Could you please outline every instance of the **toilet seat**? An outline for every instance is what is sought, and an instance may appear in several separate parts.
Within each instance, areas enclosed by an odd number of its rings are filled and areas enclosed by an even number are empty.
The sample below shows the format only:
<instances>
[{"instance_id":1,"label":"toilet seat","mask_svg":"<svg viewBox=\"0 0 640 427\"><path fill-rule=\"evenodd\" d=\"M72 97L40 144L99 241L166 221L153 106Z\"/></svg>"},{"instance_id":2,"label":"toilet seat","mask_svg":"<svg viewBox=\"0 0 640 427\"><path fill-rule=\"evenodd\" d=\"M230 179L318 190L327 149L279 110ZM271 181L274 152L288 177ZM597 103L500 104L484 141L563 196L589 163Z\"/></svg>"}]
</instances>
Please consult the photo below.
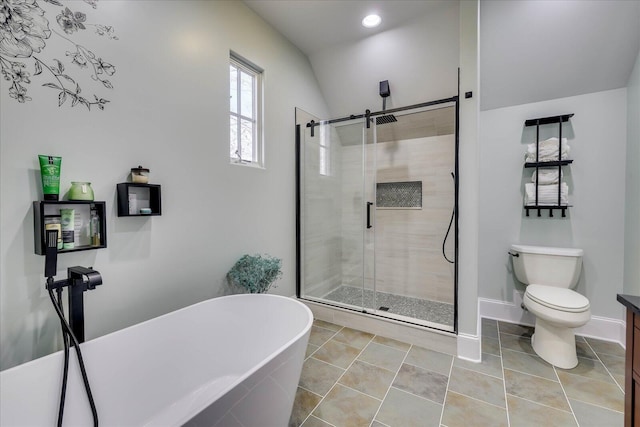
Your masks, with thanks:
<instances>
[{"instance_id":1,"label":"toilet seat","mask_svg":"<svg viewBox=\"0 0 640 427\"><path fill-rule=\"evenodd\" d=\"M589 299L571 289L542 285L531 284L527 286L525 293L531 300L543 306L556 310L573 313L579 313L584 312L590 309Z\"/></svg>"}]
</instances>

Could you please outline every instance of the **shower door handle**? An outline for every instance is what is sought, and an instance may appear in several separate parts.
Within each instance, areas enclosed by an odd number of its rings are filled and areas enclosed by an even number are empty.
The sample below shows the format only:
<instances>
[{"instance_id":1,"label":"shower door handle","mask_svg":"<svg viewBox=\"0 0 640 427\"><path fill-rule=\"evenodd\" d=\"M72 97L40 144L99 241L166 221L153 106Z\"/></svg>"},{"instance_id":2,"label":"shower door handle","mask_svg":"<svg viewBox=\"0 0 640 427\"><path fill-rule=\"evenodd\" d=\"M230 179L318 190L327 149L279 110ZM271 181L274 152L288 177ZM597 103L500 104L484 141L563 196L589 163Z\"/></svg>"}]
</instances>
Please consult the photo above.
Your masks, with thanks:
<instances>
[{"instance_id":1,"label":"shower door handle","mask_svg":"<svg viewBox=\"0 0 640 427\"><path fill-rule=\"evenodd\" d=\"M371 221L371 206L374 204L371 202L367 202L367 229L368 229L372 228Z\"/></svg>"}]
</instances>

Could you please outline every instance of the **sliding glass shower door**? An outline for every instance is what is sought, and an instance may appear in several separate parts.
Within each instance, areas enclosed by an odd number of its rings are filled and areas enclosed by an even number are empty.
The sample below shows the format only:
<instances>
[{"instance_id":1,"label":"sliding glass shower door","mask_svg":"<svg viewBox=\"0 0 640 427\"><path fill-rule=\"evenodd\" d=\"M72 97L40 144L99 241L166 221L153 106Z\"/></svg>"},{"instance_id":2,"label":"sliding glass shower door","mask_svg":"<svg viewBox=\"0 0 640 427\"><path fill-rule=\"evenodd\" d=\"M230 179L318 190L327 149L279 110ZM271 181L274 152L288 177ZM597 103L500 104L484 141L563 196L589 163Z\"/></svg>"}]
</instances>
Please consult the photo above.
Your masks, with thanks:
<instances>
[{"instance_id":1,"label":"sliding glass shower door","mask_svg":"<svg viewBox=\"0 0 640 427\"><path fill-rule=\"evenodd\" d=\"M455 173L456 156L455 119L455 103L408 109L378 116L322 120L297 109L299 224L298 295L303 298L398 320L450 331L455 330L455 202L456 198Z\"/></svg>"},{"instance_id":2,"label":"sliding glass shower door","mask_svg":"<svg viewBox=\"0 0 640 427\"><path fill-rule=\"evenodd\" d=\"M339 293L340 301L333 301L338 305L360 310L363 306L364 264L364 234L363 223L365 211L363 207L365 182L363 163L363 138L364 120L358 119L341 122L339 127L320 120L296 108L298 155L298 171L299 201L298 205L299 237L298 271L300 283L304 284L299 291L301 297L313 300L329 301L326 296Z\"/></svg>"}]
</instances>

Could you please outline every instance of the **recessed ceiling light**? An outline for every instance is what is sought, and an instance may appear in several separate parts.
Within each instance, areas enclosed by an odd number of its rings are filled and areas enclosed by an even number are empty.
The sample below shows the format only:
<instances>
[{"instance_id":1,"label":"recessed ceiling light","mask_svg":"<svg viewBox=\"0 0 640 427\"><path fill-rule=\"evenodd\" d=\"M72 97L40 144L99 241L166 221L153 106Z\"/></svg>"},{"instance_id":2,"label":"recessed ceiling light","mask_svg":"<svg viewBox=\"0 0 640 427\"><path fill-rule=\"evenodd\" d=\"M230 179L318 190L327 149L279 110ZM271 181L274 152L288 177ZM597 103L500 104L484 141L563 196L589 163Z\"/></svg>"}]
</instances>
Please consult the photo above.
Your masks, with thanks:
<instances>
[{"instance_id":1,"label":"recessed ceiling light","mask_svg":"<svg viewBox=\"0 0 640 427\"><path fill-rule=\"evenodd\" d=\"M370 28L378 26L380 24L382 20L380 16L375 14L373 14L366 16L362 21L362 25L365 27Z\"/></svg>"}]
</instances>

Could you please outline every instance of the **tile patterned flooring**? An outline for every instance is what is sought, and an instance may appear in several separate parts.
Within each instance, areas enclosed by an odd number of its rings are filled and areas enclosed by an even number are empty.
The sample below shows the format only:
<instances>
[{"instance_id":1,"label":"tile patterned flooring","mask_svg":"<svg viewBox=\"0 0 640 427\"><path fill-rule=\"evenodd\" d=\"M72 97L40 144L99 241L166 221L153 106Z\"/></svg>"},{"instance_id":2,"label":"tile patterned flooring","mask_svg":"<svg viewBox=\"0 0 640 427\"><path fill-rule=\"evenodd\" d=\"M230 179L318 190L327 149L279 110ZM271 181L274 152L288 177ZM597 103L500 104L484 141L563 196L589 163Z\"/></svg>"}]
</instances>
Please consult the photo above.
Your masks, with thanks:
<instances>
[{"instance_id":1,"label":"tile patterned flooring","mask_svg":"<svg viewBox=\"0 0 640 427\"><path fill-rule=\"evenodd\" d=\"M529 340L534 328L482 319L482 363L477 364L457 359L450 355L318 320L314 322L289 426L316 427L384 427L441 426L452 427L509 426L581 426L613 427L623 425L624 387L624 349L618 344L577 336L578 366L570 370L557 369L536 356Z\"/></svg>"}]
</instances>

